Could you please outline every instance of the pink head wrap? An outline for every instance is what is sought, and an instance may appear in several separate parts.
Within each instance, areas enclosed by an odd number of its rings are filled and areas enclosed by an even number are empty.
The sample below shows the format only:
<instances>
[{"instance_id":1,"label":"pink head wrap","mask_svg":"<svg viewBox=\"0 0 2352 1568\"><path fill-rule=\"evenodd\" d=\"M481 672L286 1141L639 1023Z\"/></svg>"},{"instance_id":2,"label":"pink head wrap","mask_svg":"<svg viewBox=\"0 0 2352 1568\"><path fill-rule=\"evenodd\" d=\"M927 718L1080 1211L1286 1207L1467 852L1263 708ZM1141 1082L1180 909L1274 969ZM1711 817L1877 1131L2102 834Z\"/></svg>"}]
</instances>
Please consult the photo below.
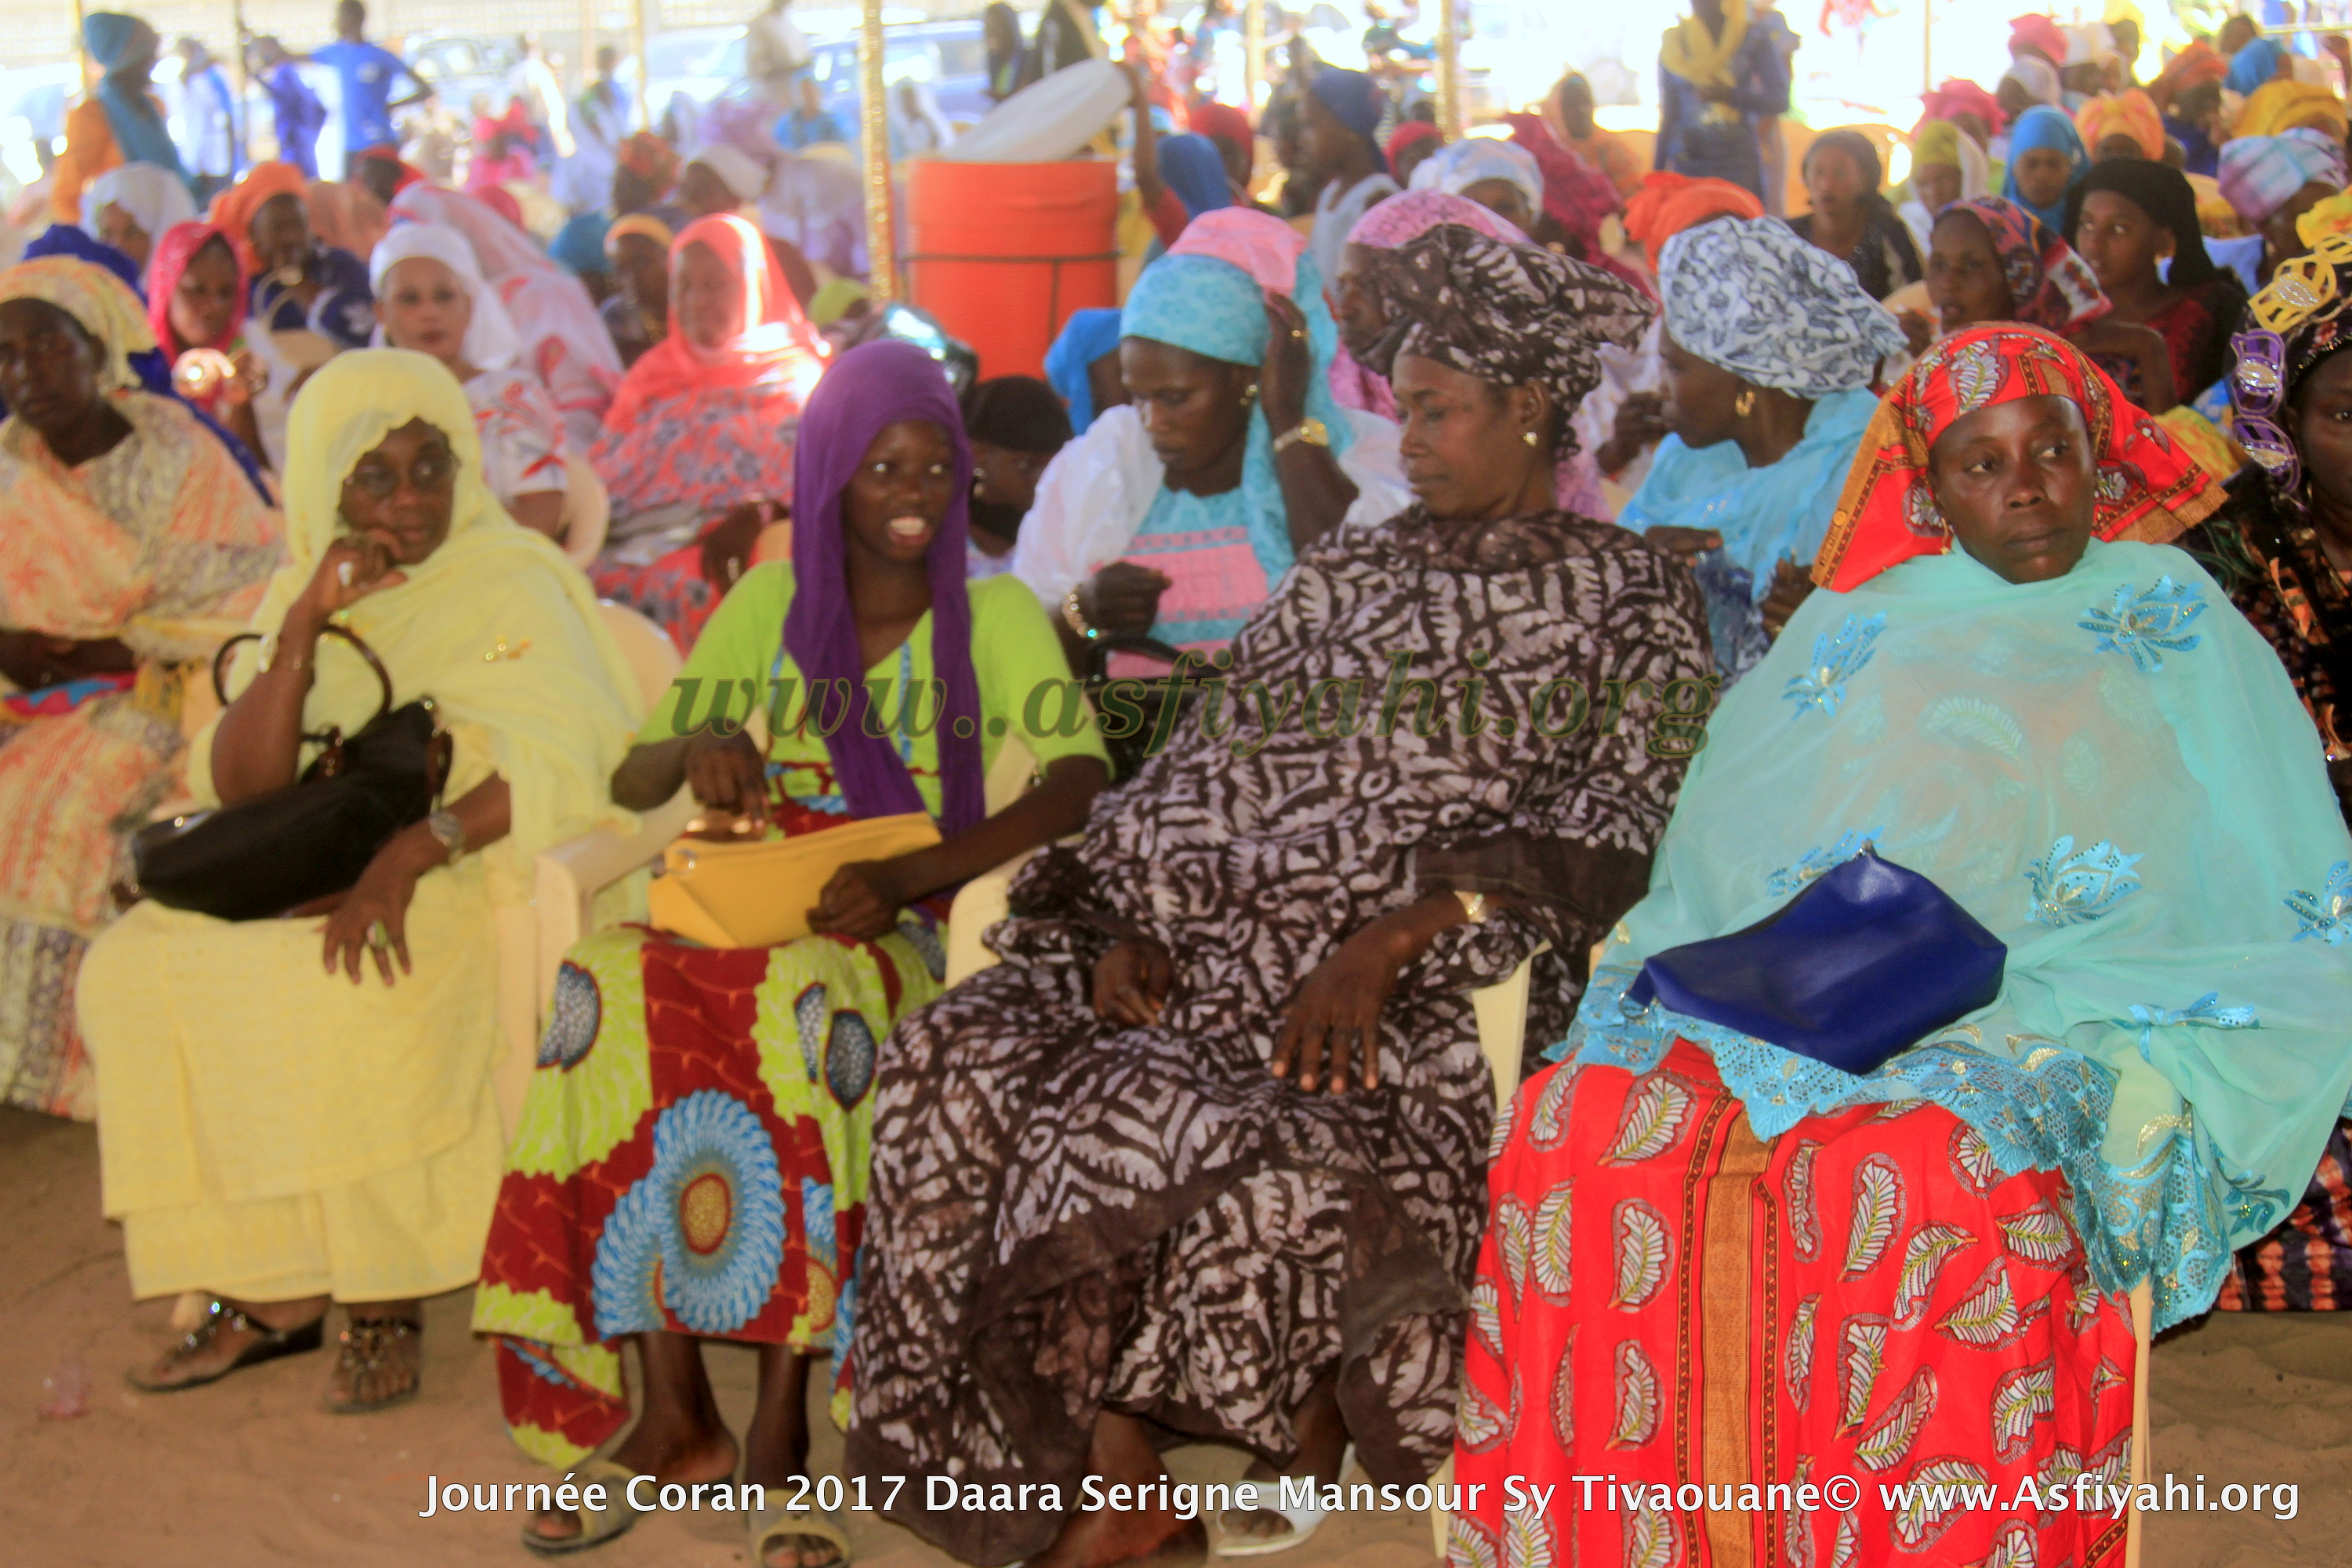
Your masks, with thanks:
<instances>
[{"instance_id":1,"label":"pink head wrap","mask_svg":"<svg viewBox=\"0 0 2352 1568\"><path fill-rule=\"evenodd\" d=\"M1368 210L1349 231L1346 243L1381 249L1395 249L1442 224L1457 224L1504 243L1526 243L1528 237L1507 221L1483 205L1461 196L1426 189L1408 191L1388 197Z\"/></svg>"},{"instance_id":2,"label":"pink head wrap","mask_svg":"<svg viewBox=\"0 0 2352 1568\"><path fill-rule=\"evenodd\" d=\"M1231 206L1204 212L1193 218L1168 253L1201 255L1223 261L1250 276L1264 289L1297 299L1298 265L1309 247L1307 237L1278 218L1250 208Z\"/></svg>"}]
</instances>

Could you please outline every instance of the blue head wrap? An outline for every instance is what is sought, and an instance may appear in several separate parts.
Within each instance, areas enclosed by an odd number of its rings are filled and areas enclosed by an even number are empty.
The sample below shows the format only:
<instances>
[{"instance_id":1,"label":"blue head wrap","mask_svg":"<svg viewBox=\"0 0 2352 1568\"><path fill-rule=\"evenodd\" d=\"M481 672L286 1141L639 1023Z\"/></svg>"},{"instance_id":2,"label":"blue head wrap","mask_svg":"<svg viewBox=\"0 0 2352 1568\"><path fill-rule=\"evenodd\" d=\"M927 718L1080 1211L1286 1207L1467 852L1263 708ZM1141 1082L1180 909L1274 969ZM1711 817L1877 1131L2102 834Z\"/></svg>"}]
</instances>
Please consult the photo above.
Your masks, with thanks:
<instances>
[{"instance_id":1,"label":"blue head wrap","mask_svg":"<svg viewBox=\"0 0 2352 1568\"><path fill-rule=\"evenodd\" d=\"M128 354L129 364L145 391L180 402L226 447L265 500L276 505L256 458L244 443L205 412L181 395L173 384L171 363L161 348ZM120 278L142 302L145 298L137 266L124 252L96 239L77 226L59 224L51 226L26 245L23 256L27 260L47 256L62 256L98 265ZM0 418L5 415L5 404L0 404Z\"/></svg>"},{"instance_id":2,"label":"blue head wrap","mask_svg":"<svg viewBox=\"0 0 2352 1568\"><path fill-rule=\"evenodd\" d=\"M1095 308L1077 310L1068 318L1045 359L1045 378L1068 406L1074 433L1083 434L1097 416L1088 373L1094 362L1117 351L1121 332L1121 311L1115 308Z\"/></svg>"},{"instance_id":3,"label":"blue head wrap","mask_svg":"<svg viewBox=\"0 0 2352 1568\"><path fill-rule=\"evenodd\" d=\"M2070 159L2069 184L2090 163L2074 124L2063 110L2038 104L2026 110L2012 126L2002 195L2041 220L2053 233L2072 239L2063 229L2065 198L2039 206L2027 201L2019 188L2017 168L2023 153L2048 148L2059 150Z\"/></svg>"},{"instance_id":4,"label":"blue head wrap","mask_svg":"<svg viewBox=\"0 0 2352 1568\"><path fill-rule=\"evenodd\" d=\"M558 232L549 248L549 257L574 275L607 271L610 266L604 252L604 239L612 219L602 212L590 212L573 217Z\"/></svg>"},{"instance_id":5,"label":"blue head wrap","mask_svg":"<svg viewBox=\"0 0 2352 1568\"><path fill-rule=\"evenodd\" d=\"M1206 137L1190 132L1164 138L1156 144L1160 167L1164 183L1180 197L1191 216L1233 204L1231 185L1222 158L1214 143Z\"/></svg>"},{"instance_id":6,"label":"blue head wrap","mask_svg":"<svg viewBox=\"0 0 2352 1568\"><path fill-rule=\"evenodd\" d=\"M129 61L141 44L156 38L152 28L138 17L114 13L94 13L84 18L83 37L92 58L106 74L95 92L125 163L155 163L184 180L188 177L167 128L144 83L123 83L111 74Z\"/></svg>"},{"instance_id":7,"label":"blue head wrap","mask_svg":"<svg viewBox=\"0 0 2352 1568\"><path fill-rule=\"evenodd\" d=\"M2258 38L2243 47L2232 58L2223 83L2229 89L2242 96L2249 95L2274 79L2285 52L2278 43L2269 38Z\"/></svg>"},{"instance_id":8,"label":"blue head wrap","mask_svg":"<svg viewBox=\"0 0 2352 1568\"><path fill-rule=\"evenodd\" d=\"M1171 254L1146 267L1126 302L1120 325L1123 336L1146 338L1220 361L1254 367L1264 363L1269 339L1264 291L1250 275L1229 262L1199 254ZM1262 405L1250 411L1242 485L1236 491L1205 500L1213 507L1235 509L1270 586L1288 571L1294 557L1285 502L1276 476L1270 433ZM1338 343L1337 330L1324 300L1321 274L1308 253L1297 258L1296 300L1307 321L1310 366L1306 413L1325 426L1335 457L1348 450L1354 436L1329 388L1328 372Z\"/></svg>"},{"instance_id":9,"label":"blue head wrap","mask_svg":"<svg viewBox=\"0 0 2352 1568\"><path fill-rule=\"evenodd\" d=\"M1368 138L1375 137L1382 117L1384 103L1381 91L1370 77L1360 71L1326 67L1317 73L1308 89L1349 128Z\"/></svg>"}]
</instances>

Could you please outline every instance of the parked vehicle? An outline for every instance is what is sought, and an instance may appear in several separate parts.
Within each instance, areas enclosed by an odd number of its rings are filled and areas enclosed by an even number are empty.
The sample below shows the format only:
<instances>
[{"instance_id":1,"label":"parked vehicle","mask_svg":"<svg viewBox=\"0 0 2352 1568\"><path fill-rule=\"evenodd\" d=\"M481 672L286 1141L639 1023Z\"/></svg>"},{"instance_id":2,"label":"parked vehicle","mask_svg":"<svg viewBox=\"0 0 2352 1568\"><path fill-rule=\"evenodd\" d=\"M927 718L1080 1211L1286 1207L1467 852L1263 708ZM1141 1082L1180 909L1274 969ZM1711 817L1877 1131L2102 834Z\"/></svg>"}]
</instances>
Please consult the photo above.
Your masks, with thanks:
<instances>
[{"instance_id":1,"label":"parked vehicle","mask_svg":"<svg viewBox=\"0 0 2352 1568\"><path fill-rule=\"evenodd\" d=\"M476 96L488 97L493 115L505 109L509 74L522 58L515 37L449 35L412 41L405 58L418 78L432 87L441 108L461 115L470 113Z\"/></svg>"}]
</instances>

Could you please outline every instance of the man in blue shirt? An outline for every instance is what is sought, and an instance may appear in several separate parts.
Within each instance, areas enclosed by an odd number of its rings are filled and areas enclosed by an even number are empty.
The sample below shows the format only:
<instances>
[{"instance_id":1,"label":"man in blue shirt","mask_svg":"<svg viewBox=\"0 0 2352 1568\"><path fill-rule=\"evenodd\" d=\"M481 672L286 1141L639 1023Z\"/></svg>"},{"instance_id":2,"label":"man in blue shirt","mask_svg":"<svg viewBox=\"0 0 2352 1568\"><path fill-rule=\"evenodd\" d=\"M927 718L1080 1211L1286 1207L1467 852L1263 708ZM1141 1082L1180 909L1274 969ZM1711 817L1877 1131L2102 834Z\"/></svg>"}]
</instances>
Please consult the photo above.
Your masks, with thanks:
<instances>
[{"instance_id":1,"label":"man in blue shirt","mask_svg":"<svg viewBox=\"0 0 2352 1568\"><path fill-rule=\"evenodd\" d=\"M294 59L275 37L263 37L253 41L248 68L268 96L272 109L281 160L293 163L306 179L317 179L316 142L327 118L323 104L302 79Z\"/></svg>"},{"instance_id":2,"label":"man in blue shirt","mask_svg":"<svg viewBox=\"0 0 2352 1568\"><path fill-rule=\"evenodd\" d=\"M431 97L431 89L395 55L364 40L366 12L362 0L339 0L336 10L337 40L307 58L335 70L340 80L346 172L359 153L371 147L398 143L391 112ZM390 98L397 76L406 76L417 89L398 100Z\"/></svg>"}]
</instances>

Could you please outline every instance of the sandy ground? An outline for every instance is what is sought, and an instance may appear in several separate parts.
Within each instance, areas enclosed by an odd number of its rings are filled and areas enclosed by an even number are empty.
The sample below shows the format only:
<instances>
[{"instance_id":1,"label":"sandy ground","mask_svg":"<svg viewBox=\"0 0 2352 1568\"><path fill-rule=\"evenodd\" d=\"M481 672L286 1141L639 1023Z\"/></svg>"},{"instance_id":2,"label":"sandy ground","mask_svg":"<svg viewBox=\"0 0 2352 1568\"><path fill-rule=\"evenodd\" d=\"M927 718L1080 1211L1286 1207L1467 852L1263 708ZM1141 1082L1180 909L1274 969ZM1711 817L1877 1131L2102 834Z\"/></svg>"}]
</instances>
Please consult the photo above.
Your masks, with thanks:
<instances>
[{"instance_id":1,"label":"sandy ground","mask_svg":"<svg viewBox=\"0 0 2352 1568\"><path fill-rule=\"evenodd\" d=\"M465 1514L420 1521L427 1476L499 1483L544 1479L508 1446L499 1422L491 1354L467 1334L465 1292L429 1303L425 1393L410 1405L370 1418L333 1417L320 1408L326 1357L295 1357L183 1395L149 1396L129 1391L121 1373L169 1343L168 1302L131 1305L118 1233L100 1217L95 1131L28 1114L0 1110L0 1234L7 1247L0 1290L0 1563L63 1568L246 1568L281 1563L356 1568L514 1568L532 1561L515 1544L516 1517ZM2298 1517L2179 1513L2150 1520L2144 1568L2321 1568L2352 1557L2352 1317L2219 1317L2156 1348L2154 1408L2157 1470L2203 1479L2211 1500L2227 1482L2292 1482L2302 1489ZM717 1515L649 1516L624 1539L579 1559L584 1568L730 1568L748 1561L740 1532ZM1421 1520L1339 1515L1284 1568L1431 1568L1430 1535ZM861 1568L948 1568L950 1561L896 1527L853 1520ZM709 1356L723 1407L738 1429L751 1403L751 1353L715 1346ZM1170 1457L1179 1479L1238 1476L1239 1456L1196 1447ZM88 1413L64 1421L36 1414L78 1370L88 1377ZM840 1440L818 1416L818 1466L837 1460Z\"/></svg>"}]
</instances>

